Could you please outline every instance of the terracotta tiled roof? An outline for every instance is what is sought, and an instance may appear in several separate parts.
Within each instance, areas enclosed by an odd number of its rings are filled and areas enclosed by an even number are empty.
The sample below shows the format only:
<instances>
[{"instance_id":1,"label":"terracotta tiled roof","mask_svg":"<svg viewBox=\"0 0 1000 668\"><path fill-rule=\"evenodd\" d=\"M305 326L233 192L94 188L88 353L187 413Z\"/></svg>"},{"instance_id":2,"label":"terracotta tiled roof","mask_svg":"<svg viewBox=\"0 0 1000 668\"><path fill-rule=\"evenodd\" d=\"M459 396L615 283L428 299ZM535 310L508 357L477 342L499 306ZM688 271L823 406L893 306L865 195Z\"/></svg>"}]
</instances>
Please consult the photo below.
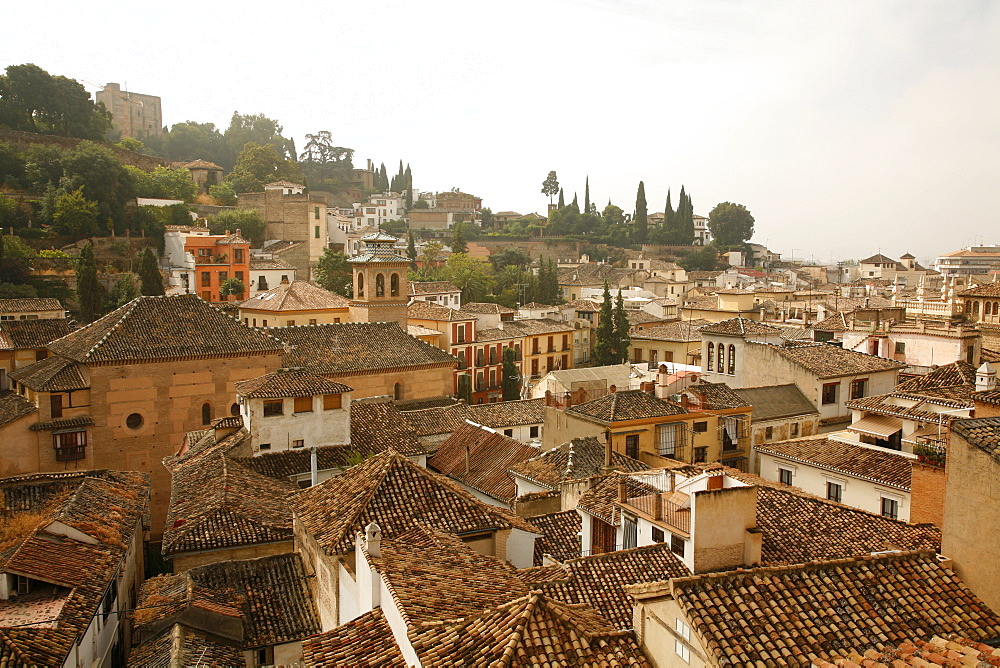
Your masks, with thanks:
<instances>
[{"instance_id":1,"label":"terracotta tiled roof","mask_svg":"<svg viewBox=\"0 0 1000 668\"><path fill-rule=\"evenodd\" d=\"M558 269L558 281L561 286L601 286L606 282L612 287L616 286L624 279L634 273L632 270L616 268L605 264L588 263Z\"/></svg>"},{"instance_id":2,"label":"terracotta tiled roof","mask_svg":"<svg viewBox=\"0 0 1000 668\"><path fill-rule=\"evenodd\" d=\"M958 296L967 297L1000 297L1000 282L993 281L979 285L979 286L960 292Z\"/></svg>"},{"instance_id":3,"label":"terracotta tiled roof","mask_svg":"<svg viewBox=\"0 0 1000 668\"><path fill-rule=\"evenodd\" d=\"M509 471L509 467L537 456L538 450L488 428L465 422L453 434L440 445L428 464L433 469L475 490L509 504L517 492L514 481Z\"/></svg>"},{"instance_id":4,"label":"terracotta tiled roof","mask_svg":"<svg viewBox=\"0 0 1000 668\"><path fill-rule=\"evenodd\" d=\"M242 618L244 635L241 646L246 649L298 641L321 630L320 622L300 555L295 552L254 559L218 562L194 568L176 575L164 575L149 579L143 584L140 608L155 602L155 606L141 610L135 621L142 633L157 633L160 625L177 621L184 623L183 611L191 606Z\"/></svg>"},{"instance_id":5,"label":"terracotta tiled roof","mask_svg":"<svg viewBox=\"0 0 1000 668\"><path fill-rule=\"evenodd\" d=\"M411 320L428 320L448 322L466 322L475 320L475 315L463 312L453 308L422 300L414 300L408 305L407 312L407 317Z\"/></svg>"},{"instance_id":6,"label":"terracotta tiled roof","mask_svg":"<svg viewBox=\"0 0 1000 668\"><path fill-rule=\"evenodd\" d=\"M349 300L306 280L295 280L288 283L283 283L267 291L263 292L240 303L239 308L258 311L277 312L313 311L341 309L349 309Z\"/></svg>"},{"instance_id":7,"label":"terracotta tiled roof","mask_svg":"<svg viewBox=\"0 0 1000 668\"><path fill-rule=\"evenodd\" d=\"M911 378L896 385L896 392L917 392L923 390L964 385L974 387L976 383L976 368L970 363L960 360L940 367L925 375Z\"/></svg>"},{"instance_id":8,"label":"terracotta tiled roof","mask_svg":"<svg viewBox=\"0 0 1000 668\"><path fill-rule=\"evenodd\" d=\"M250 398L273 398L306 397L324 394L340 394L353 391L353 388L329 380L323 377L303 370L293 369L281 369L251 380L236 383L235 387L237 394Z\"/></svg>"},{"instance_id":9,"label":"terracotta tiled roof","mask_svg":"<svg viewBox=\"0 0 1000 668\"><path fill-rule=\"evenodd\" d=\"M573 327L569 325L550 318L540 318L536 319L527 319L502 322L500 328L482 329L476 330L476 342L493 341L529 336L562 333L568 333L574 331Z\"/></svg>"},{"instance_id":10,"label":"terracotta tiled roof","mask_svg":"<svg viewBox=\"0 0 1000 668\"><path fill-rule=\"evenodd\" d=\"M535 541L534 557L533 562L535 566L541 566L543 562L543 555L548 554L558 560L567 559L579 555L581 546L579 533L582 527L581 515L573 509L565 511L530 517L529 521L543 532L543 537Z\"/></svg>"},{"instance_id":11,"label":"terracotta tiled roof","mask_svg":"<svg viewBox=\"0 0 1000 668\"><path fill-rule=\"evenodd\" d=\"M270 259L250 256L250 271L277 270L292 270L296 269L293 265L279 258L274 258Z\"/></svg>"},{"instance_id":12,"label":"terracotta tiled roof","mask_svg":"<svg viewBox=\"0 0 1000 668\"><path fill-rule=\"evenodd\" d=\"M781 356L815 374L822 379L896 370L905 368L906 364L824 343L807 345L774 346L775 351Z\"/></svg>"},{"instance_id":13,"label":"terracotta tiled roof","mask_svg":"<svg viewBox=\"0 0 1000 668\"><path fill-rule=\"evenodd\" d=\"M206 356L239 356L266 353L280 353L283 349L282 343L268 333L248 327L192 294L188 295L139 297L109 314L49 344L49 349L61 357L83 363L115 362L119 363Z\"/></svg>"},{"instance_id":14,"label":"terracotta tiled roof","mask_svg":"<svg viewBox=\"0 0 1000 668\"><path fill-rule=\"evenodd\" d=\"M59 356L52 356L30 365L16 369L8 373L9 377L37 392L51 392L70 391L89 388L88 377L81 365Z\"/></svg>"},{"instance_id":15,"label":"terracotta tiled roof","mask_svg":"<svg viewBox=\"0 0 1000 668\"><path fill-rule=\"evenodd\" d=\"M0 313L32 312L35 311L62 311L64 308L57 298L15 298L13 299L0 299Z\"/></svg>"},{"instance_id":16,"label":"terracotta tiled roof","mask_svg":"<svg viewBox=\"0 0 1000 668\"><path fill-rule=\"evenodd\" d=\"M219 453L210 456L194 458L172 470L171 496L163 539L163 552L167 557L178 554L292 540L292 515L284 497L296 488L291 485L263 476Z\"/></svg>"},{"instance_id":17,"label":"terracotta tiled roof","mask_svg":"<svg viewBox=\"0 0 1000 668\"><path fill-rule=\"evenodd\" d=\"M296 516L319 544L329 554L344 554L354 549L354 536L372 521L378 523L385 537L390 539L420 523L452 533L483 531L516 527L531 532L537 532L530 524L508 512L483 503L448 479L420 467L393 450L372 457L337 476L290 497L290 503Z\"/></svg>"},{"instance_id":18,"label":"terracotta tiled roof","mask_svg":"<svg viewBox=\"0 0 1000 668\"><path fill-rule=\"evenodd\" d=\"M449 281L409 281L409 295L416 295L437 294L448 293L457 293L462 291Z\"/></svg>"},{"instance_id":19,"label":"terracotta tiled roof","mask_svg":"<svg viewBox=\"0 0 1000 668\"><path fill-rule=\"evenodd\" d=\"M375 608L346 623L327 632L309 637L303 643L303 656L306 666L355 666L359 668L407 668L407 663L395 641L392 631L387 622L381 608Z\"/></svg>"},{"instance_id":20,"label":"terracotta tiled roof","mask_svg":"<svg viewBox=\"0 0 1000 668\"><path fill-rule=\"evenodd\" d=\"M442 407L403 411L404 418L420 436L454 432L467 420L495 429L544 423L544 399L531 399L471 405L460 403Z\"/></svg>"},{"instance_id":21,"label":"terracotta tiled roof","mask_svg":"<svg viewBox=\"0 0 1000 668\"><path fill-rule=\"evenodd\" d=\"M682 407L654 396L641 390L627 390L629 391L613 392L594 400L567 408L567 412L592 418L604 422L611 422L635 420L685 414L685 411Z\"/></svg>"},{"instance_id":22,"label":"terracotta tiled roof","mask_svg":"<svg viewBox=\"0 0 1000 668\"><path fill-rule=\"evenodd\" d=\"M659 323L648 326L641 331L632 331L631 338L638 340L655 340L689 342L701 341L701 337L699 329L709 324L709 321L701 319L693 319L664 323Z\"/></svg>"},{"instance_id":23,"label":"terracotta tiled roof","mask_svg":"<svg viewBox=\"0 0 1000 668\"><path fill-rule=\"evenodd\" d=\"M34 403L16 393L9 390L0 391L0 427L14 421L32 414L38 410Z\"/></svg>"},{"instance_id":24,"label":"terracotta tiled roof","mask_svg":"<svg viewBox=\"0 0 1000 668\"><path fill-rule=\"evenodd\" d=\"M198 159L184 164L184 167L188 169L206 169L216 171L223 171L222 167L212 162L201 159Z\"/></svg>"},{"instance_id":25,"label":"terracotta tiled roof","mask_svg":"<svg viewBox=\"0 0 1000 668\"><path fill-rule=\"evenodd\" d=\"M564 304L559 307L562 310L566 310L571 309L576 311L595 312L599 312L601 308L601 302L590 299L578 299Z\"/></svg>"},{"instance_id":26,"label":"terracotta tiled roof","mask_svg":"<svg viewBox=\"0 0 1000 668\"><path fill-rule=\"evenodd\" d=\"M786 665L808 665L813 659L830 658L832 648L844 646L893 646L916 635L955 633L978 640L1000 636L1000 618L969 590L954 573L938 564L933 551L869 556L826 563L797 565L677 578L670 583L671 595L686 615L694 634L716 661L737 665L763 665L779 657ZM761 635L769 641L761 644Z\"/></svg>"},{"instance_id":27,"label":"terracotta tiled roof","mask_svg":"<svg viewBox=\"0 0 1000 668\"><path fill-rule=\"evenodd\" d=\"M366 454L376 454L391 449L405 456L414 456L423 454L427 451L419 441L416 434L406 421L401 411L393 403L363 403L351 402L351 446Z\"/></svg>"},{"instance_id":28,"label":"terracotta tiled roof","mask_svg":"<svg viewBox=\"0 0 1000 668\"><path fill-rule=\"evenodd\" d=\"M33 320L13 320L0 322L0 349L11 350L36 349L44 348L52 341L66 335L72 330L74 323L68 319L37 319Z\"/></svg>"},{"instance_id":29,"label":"terracotta tiled roof","mask_svg":"<svg viewBox=\"0 0 1000 668\"><path fill-rule=\"evenodd\" d=\"M0 628L0 655L14 666L43 666L64 665L76 641L87 629L101 602L137 532L142 535L144 518L148 511L149 477L139 473L95 470L67 473L39 474L0 478L0 511L21 521L0 523L0 572L21 575L63 588L53 591L56 621L41 620L37 625L17 628ZM58 522L87 535L93 542L83 542L63 533L56 527L49 531L52 522Z\"/></svg>"},{"instance_id":30,"label":"terracotta tiled roof","mask_svg":"<svg viewBox=\"0 0 1000 668\"><path fill-rule=\"evenodd\" d=\"M411 631L410 638L413 646L424 665L617 666L644 668L651 665L631 634L616 630L594 611L582 605L572 605L550 598L539 592L533 593L476 616L440 623L423 625Z\"/></svg>"},{"instance_id":31,"label":"terracotta tiled roof","mask_svg":"<svg viewBox=\"0 0 1000 668\"><path fill-rule=\"evenodd\" d=\"M502 315L503 314L513 314L517 312L516 309L510 308L499 304L491 303L479 303L474 302L463 304L460 310L465 313Z\"/></svg>"},{"instance_id":32,"label":"terracotta tiled roof","mask_svg":"<svg viewBox=\"0 0 1000 668\"><path fill-rule=\"evenodd\" d=\"M822 437L808 437L764 444L755 446L756 452L766 454L836 472L906 491L910 491L912 460L896 453L882 449L878 450L832 440Z\"/></svg>"},{"instance_id":33,"label":"terracotta tiled roof","mask_svg":"<svg viewBox=\"0 0 1000 668\"><path fill-rule=\"evenodd\" d=\"M879 253L870 257L860 260L858 264L891 264L895 266L898 265L897 261L882 254Z\"/></svg>"},{"instance_id":34,"label":"terracotta tiled roof","mask_svg":"<svg viewBox=\"0 0 1000 668\"><path fill-rule=\"evenodd\" d=\"M975 402L985 403L993 405L1000 405L1000 389L993 389L995 390L990 390L975 392L970 395L970 398Z\"/></svg>"},{"instance_id":35,"label":"terracotta tiled roof","mask_svg":"<svg viewBox=\"0 0 1000 668\"><path fill-rule=\"evenodd\" d=\"M753 422L757 422L802 415L818 415L818 410L794 383L789 384L751 388L742 388L733 390L746 404L753 407L752 418Z\"/></svg>"},{"instance_id":36,"label":"terracotta tiled roof","mask_svg":"<svg viewBox=\"0 0 1000 668\"><path fill-rule=\"evenodd\" d=\"M952 424L952 433L959 435L975 447L981 450L1000 462L1000 416L974 419L958 420Z\"/></svg>"},{"instance_id":37,"label":"terracotta tiled roof","mask_svg":"<svg viewBox=\"0 0 1000 668\"><path fill-rule=\"evenodd\" d=\"M838 312L812 325L813 330L829 332L842 332L850 330L854 320L853 314L845 312Z\"/></svg>"},{"instance_id":38,"label":"terracotta tiled roof","mask_svg":"<svg viewBox=\"0 0 1000 668\"><path fill-rule=\"evenodd\" d=\"M710 410L721 410L741 408L750 406L743 397L724 383L713 383L703 382L689 386L684 390L699 396L703 408Z\"/></svg>"},{"instance_id":39,"label":"terracotta tiled roof","mask_svg":"<svg viewBox=\"0 0 1000 668\"><path fill-rule=\"evenodd\" d=\"M641 325L645 326L647 325L651 326L669 321L665 318L651 314L641 310L626 310L626 319L631 327L635 327ZM639 331L644 331L644 329Z\"/></svg>"},{"instance_id":40,"label":"terracotta tiled roof","mask_svg":"<svg viewBox=\"0 0 1000 668\"><path fill-rule=\"evenodd\" d=\"M579 497L577 507L582 510L614 526L620 525L621 509L618 503L620 485L625 484L628 498L658 493L658 489L627 473L616 472L606 476Z\"/></svg>"},{"instance_id":41,"label":"terracotta tiled roof","mask_svg":"<svg viewBox=\"0 0 1000 668\"><path fill-rule=\"evenodd\" d=\"M136 668L170 668L174 666L191 666L202 665L215 667L244 665L243 650L235 642L180 624L175 624L167 627L155 637L132 649L127 665Z\"/></svg>"},{"instance_id":42,"label":"terracotta tiled roof","mask_svg":"<svg viewBox=\"0 0 1000 668\"><path fill-rule=\"evenodd\" d=\"M859 648L846 652L837 652L837 658L813 661L814 668L852 668L856 666L871 668L881 665L903 668L907 666L918 666L924 668L965 668L969 666L1000 666L1000 649L979 642L953 636L949 639L935 636L928 640L912 639L890 647L884 647L880 650Z\"/></svg>"},{"instance_id":43,"label":"terracotta tiled roof","mask_svg":"<svg viewBox=\"0 0 1000 668\"><path fill-rule=\"evenodd\" d=\"M407 334L396 322L374 322L370 323L349 323L287 327L275 331L293 348L282 357L285 367L300 367L321 375L348 374L361 371L369 372L390 369L403 369L425 365L457 365L458 360L447 353Z\"/></svg>"},{"instance_id":44,"label":"terracotta tiled roof","mask_svg":"<svg viewBox=\"0 0 1000 668\"><path fill-rule=\"evenodd\" d=\"M781 330L776 327L763 323L747 319L741 317L737 317L708 325L701 329L702 333L714 334L744 336L765 335L772 335L779 334Z\"/></svg>"},{"instance_id":45,"label":"terracotta tiled roof","mask_svg":"<svg viewBox=\"0 0 1000 668\"><path fill-rule=\"evenodd\" d=\"M539 586L549 595L571 603L585 603L595 609L617 629L633 629L633 601L624 589L627 585L687 576L691 573L678 556L671 552L669 544L656 544L650 546L618 551L584 557L565 562L564 567L569 573L562 581L557 580Z\"/></svg>"},{"instance_id":46,"label":"terracotta tiled roof","mask_svg":"<svg viewBox=\"0 0 1000 668\"><path fill-rule=\"evenodd\" d=\"M561 481L591 478L604 473L605 447L594 437L580 437L567 442L555 448L546 451L531 459L511 467L511 472L550 489L557 489ZM648 470L647 466L641 462L613 451L611 463L613 469L634 472Z\"/></svg>"},{"instance_id":47,"label":"terracotta tiled roof","mask_svg":"<svg viewBox=\"0 0 1000 668\"><path fill-rule=\"evenodd\" d=\"M33 431L51 431L59 429L94 425L94 420L89 416L79 416L70 418L60 418L34 424L28 428Z\"/></svg>"},{"instance_id":48,"label":"terracotta tiled roof","mask_svg":"<svg viewBox=\"0 0 1000 668\"><path fill-rule=\"evenodd\" d=\"M847 408L873 413L911 419L926 422L936 423L941 422L948 423L959 418L955 414L941 413L931 410L926 410L921 407L922 403L909 407L901 406L889 399L893 396L909 397L905 392L892 395L876 395L849 401L845 404ZM920 402L920 398L915 396L911 397Z\"/></svg>"}]
</instances>

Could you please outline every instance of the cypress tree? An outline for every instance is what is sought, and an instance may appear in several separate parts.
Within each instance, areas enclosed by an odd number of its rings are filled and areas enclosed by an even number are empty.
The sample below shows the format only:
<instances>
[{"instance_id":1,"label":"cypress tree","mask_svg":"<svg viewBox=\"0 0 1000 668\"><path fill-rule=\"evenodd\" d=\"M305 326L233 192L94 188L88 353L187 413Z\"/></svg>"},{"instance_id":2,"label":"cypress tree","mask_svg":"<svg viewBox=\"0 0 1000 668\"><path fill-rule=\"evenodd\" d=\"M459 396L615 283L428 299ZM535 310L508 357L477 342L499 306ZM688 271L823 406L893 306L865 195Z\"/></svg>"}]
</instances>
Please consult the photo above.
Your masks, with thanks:
<instances>
[{"instance_id":1,"label":"cypress tree","mask_svg":"<svg viewBox=\"0 0 1000 668\"><path fill-rule=\"evenodd\" d=\"M165 294L162 277L158 267L156 258L151 249L147 246L140 256L139 273L141 284L141 295L161 295Z\"/></svg>"},{"instance_id":2,"label":"cypress tree","mask_svg":"<svg viewBox=\"0 0 1000 668\"><path fill-rule=\"evenodd\" d=\"M640 181L637 192L635 210L633 218L634 228L634 237L636 242L640 244L646 242L648 228L647 211L647 204L645 194L643 181Z\"/></svg>"},{"instance_id":3,"label":"cypress tree","mask_svg":"<svg viewBox=\"0 0 1000 668\"><path fill-rule=\"evenodd\" d=\"M574 208L578 213L579 211L578 198L576 193L574 193L574 196L570 206Z\"/></svg>"},{"instance_id":4,"label":"cypress tree","mask_svg":"<svg viewBox=\"0 0 1000 668\"><path fill-rule=\"evenodd\" d=\"M590 207L589 180L589 175L587 175L585 183L585 192L584 213L590 213Z\"/></svg>"},{"instance_id":5,"label":"cypress tree","mask_svg":"<svg viewBox=\"0 0 1000 668\"><path fill-rule=\"evenodd\" d=\"M411 263L411 268L414 269L416 268L415 260L416 262L417 255L414 236L411 229L408 234L407 256Z\"/></svg>"},{"instance_id":6,"label":"cypress tree","mask_svg":"<svg viewBox=\"0 0 1000 668\"><path fill-rule=\"evenodd\" d=\"M464 234L463 227L463 223L460 221L455 224L451 246L452 253L467 253L467 245Z\"/></svg>"},{"instance_id":7,"label":"cypress tree","mask_svg":"<svg viewBox=\"0 0 1000 668\"><path fill-rule=\"evenodd\" d=\"M88 243L82 250L79 259L77 271L77 292L80 309L80 318L82 322L89 323L96 319L100 314L103 298L102 289L97 276L96 262L94 256L92 243Z\"/></svg>"},{"instance_id":8,"label":"cypress tree","mask_svg":"<svg viewBox=\"0 0 1000 668\"><path fill-rule=\"evenodd\" d=\"M381 165L378 175L379 181L378 180L379 185L377 186L381 192L385 192L389 190L389 181L386 168L384 161Z\"/></svg>"},{"instance_id":9,"label":"cypress tree","mask_svg":"<svg viewBox=\"0 0 1000 668\"><path fill-rule=\"evenodd\" d=\"M558 209L562 210L565 206L564 195L563 189L561 187L559 191L558 204Z\"/></svg>"},{"instance_id":10,"label":"cypress tree","mask_svg":"<svg viewBox=\"0 0 1000 668\"><path fill-rule=\"evenodd\" d=\"M616 300L614 314L614 326L613 363L627 363L629 358L629 349L631 341L629 332L630 326L623 304L623 298L620 288Z\"/></svg>"},{"instance_id":11,"label":"cypress tree","mask_svg":"<svg viewBox=\"0 0 1000 668\"><path fill-rule=\"evenodd\" d=\"M513 348L507 347L503 351L502 376L502 392L504 401L512 401L520 399L521 378L515 362L515 352Z\"/></svg>"},{"instance_id":12,"label":"cypress tree","mask_svg":"<svg viewBox=\"0 0 1000 668\"><path fill-rule=\"evenodd\" d=\"M670 189L668 187L668 193L664 213L664 220L663 224L665 231L669 234L674 230L675 220L675 214L672 206Z\"/></svg>"},{"instance_id":13,"label":"cypress tree","mask_svg":"<svg viewBox=\"0 0 1000 668\"><path fill-rule=\"evenodd\" d=\"M675 227L678 232L679 243L686 244L692 244L695 238L694 231L693 214L693 210L690 198L686 193L684 186L682 186L678 207L675 217L676 222Z\"/></svg>"},{"instance_id":14,"label":"cypress tree","mask_svg":"<svg viewBox=\"0 0 1000 668\"><path fill-rule=\"evenodd\" d=\"M598 325L594 337L594 363L598 366L603 366L615 363L613 359L614 353L613 349L615 336L615 324L612 300L607 282L605 282L603 296Z\"/></svg>"},{"instance_id":15,"label":"cypress tree","mask_svg":"<svg viewBox=\"0 0 1000 668\"><path fill-rule=\"evenodd\" d=\"M548 264L547 284L545 290L547 298L543 303L553 305L561 301L560 289L558 275L558 269L553 259L549 257Z\"/></svg>"}]
</instances>

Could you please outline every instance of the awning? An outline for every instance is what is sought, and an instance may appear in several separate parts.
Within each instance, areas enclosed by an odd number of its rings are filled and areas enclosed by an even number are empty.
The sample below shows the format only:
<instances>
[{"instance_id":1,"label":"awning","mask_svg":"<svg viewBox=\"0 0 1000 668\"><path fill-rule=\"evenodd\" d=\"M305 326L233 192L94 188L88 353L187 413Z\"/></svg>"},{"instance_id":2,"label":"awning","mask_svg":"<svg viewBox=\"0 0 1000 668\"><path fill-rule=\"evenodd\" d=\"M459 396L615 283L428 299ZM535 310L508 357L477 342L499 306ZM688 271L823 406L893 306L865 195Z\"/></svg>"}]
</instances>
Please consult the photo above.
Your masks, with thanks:
<instances>
[{"instance_id":1,"label":"awning","mask_svg":"<svg viewBox=\"0 0 1000 668\"><path fill-rule=\"evenodd\" d=\"M872 435L883 438L887 438L897 432L902 430L903 425L901 419L892 416L874 415L870 415L848 426L848 430Z\"/></svg>"}]
</instances>

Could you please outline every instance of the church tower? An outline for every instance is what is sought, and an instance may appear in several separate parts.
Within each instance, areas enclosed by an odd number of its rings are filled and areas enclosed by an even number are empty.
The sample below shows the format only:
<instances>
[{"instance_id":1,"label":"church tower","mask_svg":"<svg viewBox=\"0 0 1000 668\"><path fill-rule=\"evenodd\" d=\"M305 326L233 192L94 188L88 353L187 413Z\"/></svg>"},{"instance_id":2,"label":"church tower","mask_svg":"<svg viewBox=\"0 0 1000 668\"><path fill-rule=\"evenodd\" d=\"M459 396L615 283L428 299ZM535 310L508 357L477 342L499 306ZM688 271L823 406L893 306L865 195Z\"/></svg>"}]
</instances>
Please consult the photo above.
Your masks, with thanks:
<instances>
[{"instance_id":1,"label":"church tower","mask_svg":"<svg viewBox=\"0 0 1000 668\"><path fill-rule=\"evenodd\" d=\"M397 322L406 332L407 324L407 306L409 301L407 272L410 260L397 254L394 248L397 238L379 231L361 238L365 251L349 259L353 272L353 298L350 303L351 321L356 322Z\"/></svg>"}]
</instances>

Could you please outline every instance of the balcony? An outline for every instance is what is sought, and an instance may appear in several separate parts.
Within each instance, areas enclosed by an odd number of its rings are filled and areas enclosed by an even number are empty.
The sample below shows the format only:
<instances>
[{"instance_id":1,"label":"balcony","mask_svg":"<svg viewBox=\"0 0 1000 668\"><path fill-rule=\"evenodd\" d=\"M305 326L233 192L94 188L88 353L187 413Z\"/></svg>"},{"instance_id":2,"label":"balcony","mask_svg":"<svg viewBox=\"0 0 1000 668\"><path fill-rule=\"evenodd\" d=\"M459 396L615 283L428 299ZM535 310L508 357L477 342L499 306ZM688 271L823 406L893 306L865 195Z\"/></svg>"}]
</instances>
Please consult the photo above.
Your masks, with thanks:
<instances>
[{"instance_id":1,"label":"balcony","mask_svg":"<svg viewBox=\"0 0 1000 668\"><path fill-rule=\"evenodd\" d=\"M623 505L631 507L656 521L661 521L677 531L686 535L690 535L690 510L670 500L673 493L668 493L651 494L628 498ZM681 497L686 496L677 492Z\"/></svg>"}]
</instances>

